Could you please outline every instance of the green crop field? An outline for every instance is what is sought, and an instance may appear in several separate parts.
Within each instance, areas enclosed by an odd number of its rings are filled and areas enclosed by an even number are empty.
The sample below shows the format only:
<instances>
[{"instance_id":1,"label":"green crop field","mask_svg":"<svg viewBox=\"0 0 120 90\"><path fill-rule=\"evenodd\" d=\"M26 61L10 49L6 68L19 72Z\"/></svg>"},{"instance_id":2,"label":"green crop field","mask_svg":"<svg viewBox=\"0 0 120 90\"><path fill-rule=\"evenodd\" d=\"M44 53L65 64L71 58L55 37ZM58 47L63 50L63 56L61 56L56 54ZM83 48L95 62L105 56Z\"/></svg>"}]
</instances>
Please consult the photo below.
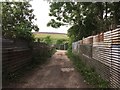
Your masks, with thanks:
<instances>
[{"instance_id":1,"label":"green crop field","mask_svg":"<svg viewBox=\"0 0 120 90\"><path fill-rule=\"evenodd\" d=\"M62 39L66 39L67 41L68 37L68 36L64 34L49 34L37 33L38 34L34 34L36 38L45 38L46 36L50 36L52 40L53 39L57 39L55 40Z\"/></svg>"},{"instance_id":2,"label":"green crop field","mask_svg":"<svg viewBox=\"0 0 120 90\"><path fill-rule=\"evenodd\" d=\"M53 44L55 44L57 40L62 39L62 40L65 39L63 40L68 41L68 36L65 34L59 34L55 33L51 34L52 33L48 34L50 33L34 33L36 39L37 38L44 39L45 37L50 36L51 40L52 40Z\"/></svg>"}]
</instances>

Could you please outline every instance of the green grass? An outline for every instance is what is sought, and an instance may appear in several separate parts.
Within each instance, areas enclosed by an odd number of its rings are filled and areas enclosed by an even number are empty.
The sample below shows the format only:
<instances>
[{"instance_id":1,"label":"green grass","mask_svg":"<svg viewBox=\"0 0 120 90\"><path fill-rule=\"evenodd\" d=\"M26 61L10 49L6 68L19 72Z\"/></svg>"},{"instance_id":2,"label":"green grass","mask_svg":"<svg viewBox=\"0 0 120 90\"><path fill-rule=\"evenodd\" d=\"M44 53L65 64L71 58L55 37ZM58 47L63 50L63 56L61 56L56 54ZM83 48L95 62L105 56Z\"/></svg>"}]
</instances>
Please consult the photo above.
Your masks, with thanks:
<instances>
[{"instance_id":1,"label":"green grass","mask_svg":"<svg viewBox=\"0 0 120 90\"><path fill-rule=\"evenodd\" d=\"M64 39L67 43L68 39L68 36L65 34L44 34L40 33L38 34L34 34L36 39L39 38L40 38L42 41L45 37L50 36L51 39L53 44L56 44L57 40L63 39L62 40Z\"/></svg>"},{"instance_id":2,"label":"green grass","mask_svg":"<svg viewBox=\"0 0 120 90\"><path fill-rule=\"evenodd\" d=\"M52 40L53 39L58 39L56 40L61 39L68 39L68 36L64 34L34 34L36 38L45 38L46 36L50 36Z\"/></svg>"},{"instance_id":3,"label":"green grass","mask_svg":"<svg viewBox=\"0 0 120 90\"><path fill-rule=\"evenodd\" d=\"M88 83L92 85L96 88L109 88L109 83L101 78L100 75L99 75L95 72L94 68L90 68L85 65L86 64L82 62L79 57L75 55L72 53L70 52L72 51L68 51L67 55L70 59L70 61L71 59L73 63L78 72L84 77L85 81L89 82Z\"/></svg>"}]
</instances>

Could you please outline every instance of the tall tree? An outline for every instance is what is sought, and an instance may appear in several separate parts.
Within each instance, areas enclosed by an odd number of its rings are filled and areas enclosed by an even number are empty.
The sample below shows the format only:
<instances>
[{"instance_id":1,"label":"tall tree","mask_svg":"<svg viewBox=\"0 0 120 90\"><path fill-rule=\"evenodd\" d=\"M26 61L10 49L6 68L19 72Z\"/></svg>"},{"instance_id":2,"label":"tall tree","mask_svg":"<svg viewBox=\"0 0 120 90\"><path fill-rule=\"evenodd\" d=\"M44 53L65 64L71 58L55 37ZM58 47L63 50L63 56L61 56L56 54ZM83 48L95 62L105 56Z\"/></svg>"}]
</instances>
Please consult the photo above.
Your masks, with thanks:
<instances>
[{"instance_id":1,"label":"tall tree","mask_svg":"<svg viewBox=\"0 0 120 90\"><path fill-rule=\"evenodd\" d=\"M35 15L33 13L33 9L31 9L31 4L30 6L29 2L3 2L2 5L2 33L3 37L8 38L16 39L17 38L21 39L25 39L29 41L33 39L33 36L31 32L33 30L38 31L39 29L36 25L35 26L33 22L35 19Z\"/></svg>"},{"instance_id":2,"label":"tall tree","mask_svg":"<svg viewBox=\"0 0 120 90\"><path fill-rule=\"evenodd\" d=\"M51 20L48 24L48 26L51 26L57 28L63 25L71 25L71 27L68 31L68 33L70 37L74 37L76 39L74 40L82 39L83 37L87 37L87 36L92 34L92 32L97 30L96 21L96 17L94 17L96 14L96 12L94 12L94 7L95 7L93 3L89 2L89 3L71 2L60 2L56 3L51 3L50 8L51 6L50 12L50 16L52 16L56 18L52 19ZM72 34L74 31L74 36Z\"/></svg>"},{"instance_id":3,"label":"tall tree","mask_svg":"<svg viewBox=\"0 0 120 90\"><path fill-rule=\"evenodd\" d=\"M115 25L119 25L120 25L120 0L119 2L115 2L113 3L114 15L114 19ZM115 27L116 27L117 26L115 26Z\"/></svg>"},{"instance_id":4,"label":"tall tree","mask_svg":"<svg viewBox=\"0 0 120 90\"><path fill-rule=\"evenodd\" d=\"M63 25L71 25L71 26L68 30L68 36L72 39L70 40L75 41L83 38L84 37L91 36L89 35L95 34L109 30L110 25L113 24L113 17L115 17L117 21L114 21L114 23L118 21L120 19L116 18L119 17L119 12L118 14L119 7L120 5L117 3L118 4L110 3L105 2L107 3L98 2L94 3L90 2L54 2L50 3L50 11L49 15L52 17L53 17L50 22L48 22L48 26L53 26L51 27L57 28ZM118 7L118 11L117 9Z\"/></svg>"}]
</instances>

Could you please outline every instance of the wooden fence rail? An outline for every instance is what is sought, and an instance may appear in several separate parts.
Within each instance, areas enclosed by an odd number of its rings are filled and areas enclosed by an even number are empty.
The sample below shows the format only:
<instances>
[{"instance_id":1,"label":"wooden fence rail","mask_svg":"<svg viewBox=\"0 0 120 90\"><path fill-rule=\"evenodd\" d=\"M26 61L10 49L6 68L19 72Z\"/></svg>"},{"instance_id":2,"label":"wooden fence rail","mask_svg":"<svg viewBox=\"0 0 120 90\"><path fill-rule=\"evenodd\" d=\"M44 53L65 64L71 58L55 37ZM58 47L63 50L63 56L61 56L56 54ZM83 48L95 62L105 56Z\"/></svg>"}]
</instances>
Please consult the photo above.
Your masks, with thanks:
<instances>
[{"instance_id":1,"label":"wooden fence rail","mask_svg":"<svg viewBox=\"0 0 120 90\"><path fill-rule=\"evenodd\" d=\"M85 38L84 39L73 43L72 45L72 49L73 53L74 53L80 56L86 64L88 63L91 65L89 66L95 67L96 71L103 77L101 78L108 80L110 82L110 86L113 87L117 88L120 87L120 28L117 28L117 29L105 32L106 33L97 34L99 35L92 36Z\"/></svg>"},{"instance_id":2,"label":"wooden fence rail","mask_svg":"<svg viewBox=\"0 0 120 90\"><path fill-rule=\"evenodd\" d=\"M25 66L29 65L31 62L34 55L34 54L38 53L37 54L42 57L43 56L45 57L50 50L50 46L49 48L48 45L44 43L33 43L33 49L28 48L26 42L25 45L20 46L19 44L18 46L18 43L20 44L22 43L23 44L24 44L25 43L19 42L17 42L17 44L17 45L12 45L15 44L14 42L8 40L4 42L3 41L2 54L2 71L3 77L9 74L14 73L18 71Z\"/></svg>"},{"instance_id":3,"label":"wooden fence rail","mask_svg":"<svg viewBox=\"0 0 120 90\"><path fill-rule=\"evenodd\" d=\"M30 63L32 56L32 54L30 50L28 49L19 49L19 50L11 48L6 48L2 50L2 61L3 59L2 64L2 69L3 73L9 73L10 72L11 73L16 71L17 70L18 70L25 65Z\"/></svg>"}]
</instances>

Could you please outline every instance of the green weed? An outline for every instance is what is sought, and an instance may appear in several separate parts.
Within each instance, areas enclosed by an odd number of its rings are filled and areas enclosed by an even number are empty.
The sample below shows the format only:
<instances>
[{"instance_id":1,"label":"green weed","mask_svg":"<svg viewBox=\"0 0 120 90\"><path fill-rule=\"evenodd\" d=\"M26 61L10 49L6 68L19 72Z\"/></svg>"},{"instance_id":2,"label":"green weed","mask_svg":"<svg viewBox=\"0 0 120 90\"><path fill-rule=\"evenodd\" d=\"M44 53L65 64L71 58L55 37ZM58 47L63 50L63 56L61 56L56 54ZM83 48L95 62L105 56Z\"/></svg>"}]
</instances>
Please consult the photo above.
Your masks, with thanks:
<instances>
[{"instance_id":1,"label":"green weed","mask_svg":"<svg viewBox=\"0 0 120 90\"><path fill-rule=\"evenodd\" d=\"M80 74L84 77L85 81L86 81L90 84L96 87L97 88L108 88L109 86L109 85L108 81L103 80L100 76L101 75L99 75L95 72L94 68L88 68L80 59L80 58L72 53L70 52L72 51L68 51L67 54L67 55L72 61L75 67L78 71L79 73L80 71Z\"/></svg>"}]
</instances>

